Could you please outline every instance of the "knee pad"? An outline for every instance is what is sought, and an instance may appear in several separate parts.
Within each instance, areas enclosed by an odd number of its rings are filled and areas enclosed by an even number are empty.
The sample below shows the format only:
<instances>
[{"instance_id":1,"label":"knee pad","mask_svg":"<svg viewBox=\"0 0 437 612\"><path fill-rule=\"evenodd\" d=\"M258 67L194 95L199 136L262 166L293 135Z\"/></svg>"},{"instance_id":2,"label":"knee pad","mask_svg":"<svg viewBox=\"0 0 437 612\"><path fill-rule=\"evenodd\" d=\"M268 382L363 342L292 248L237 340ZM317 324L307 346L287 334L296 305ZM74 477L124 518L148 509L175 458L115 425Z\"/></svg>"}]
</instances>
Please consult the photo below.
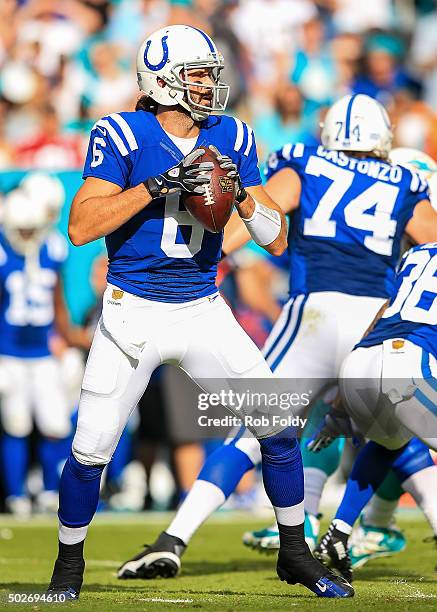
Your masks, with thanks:
<instances>
[{"instance_id":1,"label":"knee pad","mask_svg":"<svg viewBox=\"0 0 437 612\"><path fill-rule=\"evenodd\" d=\"M99 465L103 466L103 467L109 463L112 457L106 454L97 452L83 452L79 449L75 448L73 439L72 452L72 456L76 459L78 463L88 466L95 466Z\"/></svg>"},{"instance_id":2,"label":"knee pad","mask_svg":"<svg viewBox=\"0 0 437 612\"><path fill-rule=\"evenodd\" d=\"M77 427L72 446L74 456L82 463L88 465L109 463L121 434L119 406L116 400L98 397L83 390L81 397Z\"/></svg>"},{"instance_id":3,"label":"knee pad","mask_svg":"<svg viewBox=\"0 0 437 612\"><path fill-rule=\"evenodd\" d=\"M417 438L413 438L393 464L393 469L401 483L414 474L422 470L434 465L429 449L422 441Z\"/></svg>"}]
</instances>

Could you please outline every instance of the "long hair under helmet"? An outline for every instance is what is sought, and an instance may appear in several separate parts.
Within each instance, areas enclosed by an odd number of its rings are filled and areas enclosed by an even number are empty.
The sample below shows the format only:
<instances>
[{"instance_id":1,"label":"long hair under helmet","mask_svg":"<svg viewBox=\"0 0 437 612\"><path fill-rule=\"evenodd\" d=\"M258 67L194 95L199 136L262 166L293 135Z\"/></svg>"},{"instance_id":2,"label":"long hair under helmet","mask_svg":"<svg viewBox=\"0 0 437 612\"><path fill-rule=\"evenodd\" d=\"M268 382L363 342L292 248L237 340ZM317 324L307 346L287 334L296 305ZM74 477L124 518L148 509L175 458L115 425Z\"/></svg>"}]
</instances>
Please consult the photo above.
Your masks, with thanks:
<instances>
[{"instance_id":1,"label":"long hair under helmet","mask_svg":"<svg viewBox=\"0 0 437 612\"><path fill-rule=\"evenodd\" d=\"M157 103L164 106L173 106L178 104L187 110L195 121L201 121L211 114L225 111L229 95L229 86L220 81L220 73L224 66L223 57L210 37L202 31L194 27L183 25L173 25L161 29L150 35L142 44L137 55L137 72L139 88L149 97ZM212 90L212 98L211 105L197 103L191 98L190 87L199 87L199 84L189 80L189 69L210 69L213 85L202 84L201 88Z\"/></svg>"}]
</instances>

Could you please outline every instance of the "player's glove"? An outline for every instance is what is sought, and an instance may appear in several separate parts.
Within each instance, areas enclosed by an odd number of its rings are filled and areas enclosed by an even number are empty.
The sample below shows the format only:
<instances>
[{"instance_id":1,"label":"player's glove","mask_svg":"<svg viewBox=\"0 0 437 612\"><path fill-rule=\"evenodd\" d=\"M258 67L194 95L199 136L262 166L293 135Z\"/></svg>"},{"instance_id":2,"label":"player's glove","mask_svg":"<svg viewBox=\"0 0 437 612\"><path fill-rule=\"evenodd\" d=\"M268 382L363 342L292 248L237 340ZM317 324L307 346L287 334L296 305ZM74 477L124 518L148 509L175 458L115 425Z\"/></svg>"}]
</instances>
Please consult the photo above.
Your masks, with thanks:
<instances>
[{"instance_id":1,"label":"player's glove","mask_svg":"<svg viewBox=\"0 0 437 612\"><path fill-rule=\"evenodd\" d=\"M328 447L337 437L350 437L354 446L358 448L364 443L364 438L360 431L358 430L350 416L340 407L332 407L325 416L319 429L306 445L309 450L316 453L323 449Z\"/></svg>"},{"instance_id":2,"label":"player's glove","mask_svg":"<svg viewBox=\"0 0 437 612\"><path fill-rule=\"evenodd\" d=\"M231 157L226 155L222 155L217 148L213 145L209 145L209 149L215 153L220 167L224 170L228 170L227 176L235 181L236 185L236 201L239 203L243 202L247 197L247 193L241 183L241 179L238 170L237 165L233 162Z\"/></svg>"},{"instance_id":3,"label":"player's glove","mask_svg":"<svg viewBox=\"0 0 437 612\"><path fill-rule=\"evenodd\" d=\"M195 163L197 159L205 153L204 149L199 148L193 151L183 159L180 163L159 175L154 177L150 177L143 183L148 190L153 199L173 193L177 191L181 191L201 195L205 193L205 186L210 183L211 175L213 168L213 162L205 162Z\"/></svg>"}]
</instances>

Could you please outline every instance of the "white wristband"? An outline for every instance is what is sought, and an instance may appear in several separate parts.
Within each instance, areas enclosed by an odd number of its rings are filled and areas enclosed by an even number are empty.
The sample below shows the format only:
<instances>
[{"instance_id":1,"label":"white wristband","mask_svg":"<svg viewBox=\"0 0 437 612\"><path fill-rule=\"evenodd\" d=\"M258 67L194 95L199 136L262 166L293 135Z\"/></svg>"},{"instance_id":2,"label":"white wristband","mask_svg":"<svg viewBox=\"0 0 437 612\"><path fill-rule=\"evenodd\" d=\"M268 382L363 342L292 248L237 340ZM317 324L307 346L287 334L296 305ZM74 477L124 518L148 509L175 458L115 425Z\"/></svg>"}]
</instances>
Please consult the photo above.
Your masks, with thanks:
<instances>
[{"instance_id":1,"label":"white wristband","mask_svg":"<svg viewBox=\"0 0 437 612\"><path fill-rule=\"evenodd\" d=\"M253 215L248 219L242 219L254 241L260 246L264 246L273 242L279 235L281 228L281 217L278 211L268 208L255 200L255 207Z\"/></svg>"}]
</instances>

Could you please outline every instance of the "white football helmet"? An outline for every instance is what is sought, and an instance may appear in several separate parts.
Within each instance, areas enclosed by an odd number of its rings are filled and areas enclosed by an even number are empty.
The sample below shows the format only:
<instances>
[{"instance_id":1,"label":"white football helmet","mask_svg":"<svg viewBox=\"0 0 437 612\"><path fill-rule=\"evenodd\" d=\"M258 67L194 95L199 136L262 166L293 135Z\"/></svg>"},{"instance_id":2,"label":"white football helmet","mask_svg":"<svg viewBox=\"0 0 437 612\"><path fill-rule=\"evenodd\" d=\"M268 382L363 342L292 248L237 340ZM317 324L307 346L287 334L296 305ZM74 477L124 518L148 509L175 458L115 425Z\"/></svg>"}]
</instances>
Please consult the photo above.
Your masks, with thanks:
<instances>
[{"instance_id":1,"label":"white football helmet","mask_svg":"<svg viewBox=\"0 0 437 612\"><path fill-rule=\"evenodd\" d=\"M26 193L20 189L16 189L5 196L3 223L5 235L12 248L19 253L24 255L28 255L38 250L46 237L47 229L47 209L44 203L40 200L32 200Z\"/></svg>"},{"instance_id":2,"label":"white football helmet","mask_svg":"<svg viewBox=\"0 0 437 612\"><path fill-rule=\"evenodd\" d=\"M62 182L55 176L47 173L35 171L28 174L24 177L20 183L20 189L30 197L33 201L37 200L41 200L47 209L47 217L50 224L57 222L59 217L62 206L65 200L65 192Z\"/></svg>"},{"instance_id":3,"label":"white football helmet","mask_svg":"<svg viewBox=\"0 0 437 612\"><path fill-rule=\"evenodd\" d=\"M324 122L322 126L321 139L324 146L329 149L345 151L352 151L371 152L382 158L387 158L390 150L393 137L392 129L388 115L384 107L376 100L364 94L346 95L333 104L328 111Z\"/></svg>"},{"instance_id":4,"label":"white football helmet","mask_svg":"<svg viewBox=\"0 0 437 612\"><path fill-rule=\"evenodd\" d=\"M137 72L139 88L157 103L166 106L172 106L178 104L188 110L195 121L201 121L213 112L221 112L225 110L229 95L229 86L220 81L220 73L224 66L224 61L215 44L207 34L194 27L182 25L172 25L156 31L143 42L137 54ZM189 88L199 85L189 79L188 70L196 68L202 68L211 69L212 85L201 85L206 89L212 89L212 99L210 105L200 104L193 101ZM164 85L159 83L157 79L162 79Z\"/></svg>"},{"instance_id":5,"label":"white football helmet","mask_svg":"<svg viewBox=\"0 0 437 612\"><path fill-rule=\"evenodd\" d=\"M389 159L392 164L404 166L411 170L418 172L427 182L429 187L431 204L437 211L437 163L432 157L421 151L416 149L404 147L398 147L391 150Z\"/></svg>"}]
</instances>

